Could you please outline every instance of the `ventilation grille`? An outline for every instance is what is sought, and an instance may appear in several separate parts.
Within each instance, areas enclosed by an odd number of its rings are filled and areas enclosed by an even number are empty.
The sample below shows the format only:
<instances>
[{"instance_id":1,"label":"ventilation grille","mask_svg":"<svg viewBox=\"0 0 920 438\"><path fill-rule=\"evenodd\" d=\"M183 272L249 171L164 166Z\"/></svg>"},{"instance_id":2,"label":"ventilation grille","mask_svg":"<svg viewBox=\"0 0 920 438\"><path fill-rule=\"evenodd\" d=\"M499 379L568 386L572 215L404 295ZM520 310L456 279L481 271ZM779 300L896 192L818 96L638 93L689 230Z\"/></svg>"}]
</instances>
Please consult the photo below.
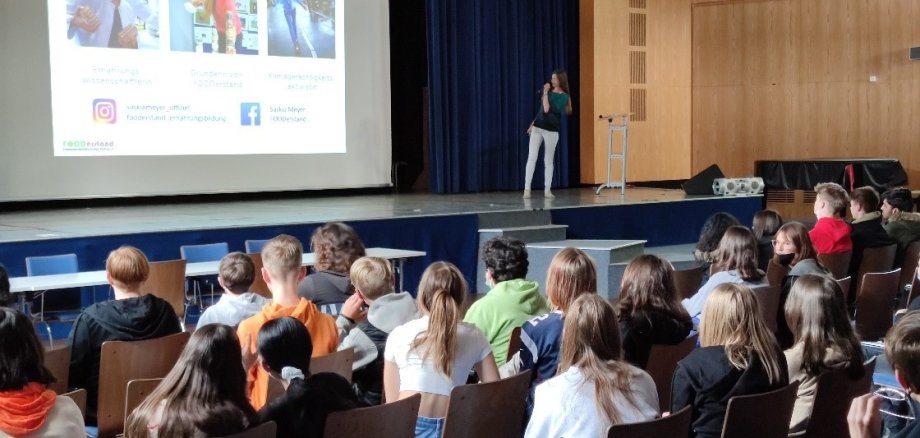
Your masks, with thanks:
<instances>
[{"instance_id":1,"label":"ventilation grille","mask_svg":"<svg viewBox=\"0 0 920 438\"><path fill-rule=\"evenodd\" d=\"M644 9L647 7L646 4L646 0L629 0L629 7L632 8L640 9Z\"/></svg>"},{"instance_id":2,"label":"ventilation grille","mask_svg":"<svg viewBox=\"0 0 920 438\"><path fill-rule=\"evenodd\" d=\"M633 114L630 120L639 122L646 121L646 89L630 89L630 110Z\"/></svg>"},{"instance_id":3,"label":"ventilation grille","mask_svg":"<svg viewBox=\"0 0 920 438\"><path fill-rule=\"evenodd\" d=\"M630 83L635 84L646 84L646 53L638 51L630 51Z\"/></svg>"},{"instance_id":4,"label":"ventilation grille","mask_svg":"<svg viewBox=\"0 0 920 438\"><path fill-rule=\"evenodd\" d=\"M637 47L642 47L646 46L646 21L647 15L642 13L629 13L629 45Z\"/></svg>"},{"instance_id":5,"label":"ventilation grille","mask_svg":"<svg viewBox=\"0 0 920 438\"><path fill-rule=\"evenodd\" d=\"M803 191L803 201L806 203L814 203L816 199L817 194L813 191Z\"/></svg>"},{"instance_id":6,"label":"ventilation grille","mask_svg":"<svg viewBox=\"0 0 920 438\"><path fill-rule=\"evenodd\" d=\"M795 190L788 190L778 189L776 190L771 190L767 191L766 195L768 203L795 203Z\"/></svg>"}]
</instances>

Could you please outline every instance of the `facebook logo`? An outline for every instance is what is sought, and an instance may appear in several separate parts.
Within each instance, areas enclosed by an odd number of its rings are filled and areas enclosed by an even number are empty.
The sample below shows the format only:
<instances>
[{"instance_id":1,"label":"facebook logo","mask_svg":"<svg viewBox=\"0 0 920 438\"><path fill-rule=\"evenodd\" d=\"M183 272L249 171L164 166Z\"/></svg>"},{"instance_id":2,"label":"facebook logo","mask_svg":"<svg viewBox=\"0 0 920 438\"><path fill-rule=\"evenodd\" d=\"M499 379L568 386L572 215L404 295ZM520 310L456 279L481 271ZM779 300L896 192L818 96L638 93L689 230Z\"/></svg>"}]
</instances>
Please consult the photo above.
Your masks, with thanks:
<instances>
[{"instance_id":1,"label":"facebook logo","mask_svg":"<svg viewBox=\"0 0 920 438\"><path fill-rule=\"evenodd\" d=\"M243 126L261 126L261 113L260 104L255 102L245 102L240 104L241 124Z\"/></svg>"}]
</instances>

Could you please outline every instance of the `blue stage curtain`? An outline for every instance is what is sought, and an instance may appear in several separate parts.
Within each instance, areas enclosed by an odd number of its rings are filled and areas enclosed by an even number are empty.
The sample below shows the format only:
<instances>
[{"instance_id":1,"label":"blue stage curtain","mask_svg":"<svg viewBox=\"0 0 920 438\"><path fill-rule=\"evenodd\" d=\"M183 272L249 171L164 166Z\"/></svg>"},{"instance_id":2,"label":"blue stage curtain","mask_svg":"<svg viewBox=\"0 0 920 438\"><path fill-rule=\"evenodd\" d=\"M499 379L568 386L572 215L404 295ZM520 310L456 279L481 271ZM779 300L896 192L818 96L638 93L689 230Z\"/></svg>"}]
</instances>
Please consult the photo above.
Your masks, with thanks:
<instances>
[{"instance_id":1,"label":"blue stage curtain","mask_svg":"<svg viewBox=\"0 0 920 438\"><path fill-rule=\"evenodd\" d=\"M432 191L443 193L522 189L528 144L526 129L536 114L540 103L538 92L556 67L568 69L570 86L577 82L577 65L565 65L577 59L577 0L427 0L428 39L430 184ZM569 125L577 132L573 117L566 117L563 121L555 156L554 188L569 186L570 157L578 159L577 142L570 152ZM542 148L533 180L533 189L540 190L543 186ZM577 109L577 89L571 88Z\"/></svg>"}]
</instances>

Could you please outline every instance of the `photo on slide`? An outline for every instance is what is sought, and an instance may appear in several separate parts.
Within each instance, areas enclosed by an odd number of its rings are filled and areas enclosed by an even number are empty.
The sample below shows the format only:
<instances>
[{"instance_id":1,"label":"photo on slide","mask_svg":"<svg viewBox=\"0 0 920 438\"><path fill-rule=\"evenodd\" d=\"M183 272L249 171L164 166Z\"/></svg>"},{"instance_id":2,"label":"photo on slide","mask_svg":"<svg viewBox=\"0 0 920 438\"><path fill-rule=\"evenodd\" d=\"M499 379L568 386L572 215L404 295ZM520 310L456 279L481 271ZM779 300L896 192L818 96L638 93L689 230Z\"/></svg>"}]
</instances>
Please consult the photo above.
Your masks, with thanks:
<instances>
[{"instance_id":1,"label":"photo on slide","mask_svg":"<svg viewBox=\"0 0 920 438\"><path fill-rule=\"evenodd\" d=\"M258 15L257 2L253 0L169 0L170 50L177 52L217 53L254 55L258 54Z\"/></svg>"},{"instance_id":2,"label":"photo on slide","mask_svg":"<svg viewBox=\"0 0 920 438\"><path fill-rule=\"evenodd\" d=\"M267 12L268 34L268 55L273 56L300 57L334 59L336 55L335 38L335 0L268 0L270 6Z\"/></svg>"},{"instance_id":3,"label":"photo on slide","mask_svg":"<svg viewBox=\"0 0 920 438\"><path fill-rule=\"evenodd\" d=\"M140 49L160 49L158 0L66 0L67 16L67 38L77 46L82 47Z\"/></svg>"}]
</instances>

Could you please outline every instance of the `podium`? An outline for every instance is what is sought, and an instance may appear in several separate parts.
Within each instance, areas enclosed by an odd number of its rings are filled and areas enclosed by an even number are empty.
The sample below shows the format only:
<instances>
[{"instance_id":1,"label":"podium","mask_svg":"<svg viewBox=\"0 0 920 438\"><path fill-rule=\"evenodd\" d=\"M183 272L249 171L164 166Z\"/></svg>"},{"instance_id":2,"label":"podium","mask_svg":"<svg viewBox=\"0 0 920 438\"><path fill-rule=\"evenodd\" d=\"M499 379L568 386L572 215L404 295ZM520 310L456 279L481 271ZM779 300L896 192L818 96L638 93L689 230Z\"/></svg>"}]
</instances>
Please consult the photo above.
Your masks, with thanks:
<instances>
[{"instance_id":1,"label":"podium","mask_svg":"<svg viewBox=\"0 0 920 438\"><path fill-rule=\"evenodd\" d=\"M607 119L608 125L608 142L607 165L607 181L596 188L596 195L597 197L604 188L620 188L621 196L625 196L626 177L627 167L628 137L629 118L632 113L624 113L620 114L613 114L605 116L601 115L600 119ZM612 175L612 162L619 159L621 167L620 179L614 181ZM613 139L616 132L622 132L621 151L615 152L613 148Z\"/></svg>"}]
</instances>

